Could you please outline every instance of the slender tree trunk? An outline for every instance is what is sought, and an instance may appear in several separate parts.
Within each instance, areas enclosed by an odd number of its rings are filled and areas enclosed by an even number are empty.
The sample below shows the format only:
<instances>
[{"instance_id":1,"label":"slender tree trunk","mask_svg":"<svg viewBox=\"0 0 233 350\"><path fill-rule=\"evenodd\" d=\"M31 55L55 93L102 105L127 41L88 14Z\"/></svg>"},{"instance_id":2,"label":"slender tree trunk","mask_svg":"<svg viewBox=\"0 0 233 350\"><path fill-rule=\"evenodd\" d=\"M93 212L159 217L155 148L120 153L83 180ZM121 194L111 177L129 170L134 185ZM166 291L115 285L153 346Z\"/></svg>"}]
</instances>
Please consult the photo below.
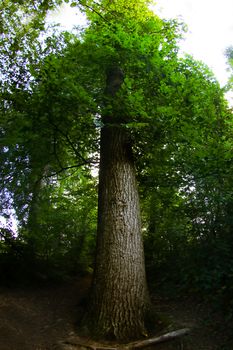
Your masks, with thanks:
<instances>
[{"instance_id":1,"label":"slender tree trunk","mask_svg":"<svg viewBox=\"0 0 233 350\"><path fill-rule=\"evenodd\" d=\"M149 303L145 273L144 255L141 231L139 200L130 140L127 134L126 129L120 126L104 126L101 133L101 155L99 181L98 226L96 263L91 296L89 306L83 322L92 334L105 339L129 340L138 338L145 334L145 317Z\"/></svg>"}]
</instances>

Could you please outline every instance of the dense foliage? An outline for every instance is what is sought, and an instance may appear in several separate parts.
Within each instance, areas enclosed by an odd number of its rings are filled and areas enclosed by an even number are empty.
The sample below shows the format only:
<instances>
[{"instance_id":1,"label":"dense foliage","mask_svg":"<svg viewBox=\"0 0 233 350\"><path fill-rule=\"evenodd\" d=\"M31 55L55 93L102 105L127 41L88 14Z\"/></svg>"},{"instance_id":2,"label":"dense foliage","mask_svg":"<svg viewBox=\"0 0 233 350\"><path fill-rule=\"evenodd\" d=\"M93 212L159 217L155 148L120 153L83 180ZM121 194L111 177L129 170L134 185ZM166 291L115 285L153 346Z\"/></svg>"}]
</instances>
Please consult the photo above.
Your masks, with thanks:
<instances>
[{"instance_id":1,"label":"dense foliage","mask_svg":"<svg viewBox=\"0 0 233 350\"><path fill-rule=\"evenodd\" d=\"M162 282L178 293L190 291L214 300L218 306L224 307L229 318L233 317L233 292L232 228L233 224L232 143L232 111L225 101L223 91L208 68L190 57L178 58L178 44L183 28L175 21L164 21L154 15L143 1L72 2L86 13L89 23L87 29L74 34L60 32L44 25L45 13L56 3L31 1L25 5L21 2L7 1L7 6L0 5L1 23L1 103L0 107L1 161L1 215L7 219L15 215L18 225L17 236L10 226L1 229L0 258L3 267L1 277L6 280L10 279L20 265L24 274L26 266L30 266L29 276L36 271L40 276L49 271L53 275L64 275L90 269L93 263L97 199L97 181L95 175L99 152L100 114L106 114L114 108L123 124L132 133L141 196L146 258L149 278L152 283ZM117 98L117 105L111 100L103 102L107 72L115 62L123 69L125 78ZM232 67L232 50L228 50L229 63Z\"/></svg>"}]
</instances>

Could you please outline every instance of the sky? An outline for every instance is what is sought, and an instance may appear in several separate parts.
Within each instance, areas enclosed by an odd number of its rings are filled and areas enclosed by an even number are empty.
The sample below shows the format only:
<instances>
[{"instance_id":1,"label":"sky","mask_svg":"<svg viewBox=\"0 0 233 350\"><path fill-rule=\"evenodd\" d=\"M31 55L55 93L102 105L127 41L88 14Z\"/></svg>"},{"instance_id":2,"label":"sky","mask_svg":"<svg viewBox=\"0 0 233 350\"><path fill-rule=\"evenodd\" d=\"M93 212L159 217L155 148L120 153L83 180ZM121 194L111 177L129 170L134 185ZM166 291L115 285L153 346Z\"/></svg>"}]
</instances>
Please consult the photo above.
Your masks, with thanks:
<instances>
[{"instance_id":1,"label":"sky","mask_svg":"<svg viewBox=\"0 0 233 350\"><path fill-rule=\"evenodd\" d=\"M194 58L202 61L208 65L213 70L215 75L222 86L227 83L227 76L228 78L226 59L224 55L226 48L233 45L233 0L158 0L156 6L162 16L166 18L172 18L181 16L188 27L188 31L185 36L185 40L181 43L181 50L194 56Z\"/></svg>"}]
</instances>

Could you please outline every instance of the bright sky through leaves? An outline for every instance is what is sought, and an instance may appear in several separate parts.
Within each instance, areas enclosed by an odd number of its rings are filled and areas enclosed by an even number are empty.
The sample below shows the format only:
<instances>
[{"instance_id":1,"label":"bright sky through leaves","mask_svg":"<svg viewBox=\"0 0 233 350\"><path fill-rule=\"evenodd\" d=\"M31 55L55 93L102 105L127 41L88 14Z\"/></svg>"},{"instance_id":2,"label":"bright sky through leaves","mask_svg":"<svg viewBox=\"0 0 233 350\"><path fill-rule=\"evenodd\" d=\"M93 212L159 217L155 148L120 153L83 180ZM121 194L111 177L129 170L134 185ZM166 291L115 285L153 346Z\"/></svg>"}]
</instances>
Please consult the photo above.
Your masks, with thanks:
<instances>
[{"instance_id":1,"label":"bright sky through leaves","mask_svg":"<svg viewBox=\"0 0 233 350\"><path fill-rule=\"evenodd\" d=\"M191 54L195 59L200 60L207 64L213 71L222 87L227 83L228 76L226 59L224 53L226 48L233 45L233 0L173 0L157 0L154 11L164 18L172 18L181 17L188 27L188 31L184 39L180 44L181 51ZM80 22L80 16L76 8L71 8L67 5L63 5L62 9L58 15L54 16L53 20L60 22L66 29L71 29L74 24L82 24L85 22L83 17Z\"/></svg>"},{"instance_id":2,"label":"bright sky through leaves","mask_svg":"<svg viewBox=\"0 0 233 350\"><path fill-rule=\"evenodd\" d=\"M181 49L186 52L192 54L195 58L204 62L211 68L222 85L226 83L228 75L226 69L226 59L224 55L225 49L233 44L233 0L221 0L223 1L211 0L158 0L157 3L157 8L159 8L162 17L169 18L181 16L188 27L188 32L186 36L186 40L182 43Z\"/></svg>"}]
</instances>

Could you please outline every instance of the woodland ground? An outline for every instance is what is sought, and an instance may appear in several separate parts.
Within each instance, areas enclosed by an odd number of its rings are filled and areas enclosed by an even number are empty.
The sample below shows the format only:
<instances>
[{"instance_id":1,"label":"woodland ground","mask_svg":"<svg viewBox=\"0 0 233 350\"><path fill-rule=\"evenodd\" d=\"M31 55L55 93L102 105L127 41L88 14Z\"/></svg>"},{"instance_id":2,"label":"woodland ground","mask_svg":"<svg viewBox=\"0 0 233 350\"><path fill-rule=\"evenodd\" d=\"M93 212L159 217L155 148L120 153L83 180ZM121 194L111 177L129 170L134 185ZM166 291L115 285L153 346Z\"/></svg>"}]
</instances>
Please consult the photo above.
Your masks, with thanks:
<instances>
[{"instance_id":1,"label":"woodland ground","mask_svg":"<svg viewBox=\"0 0 233 350\"><path fill-rule=\"evenodd\" d=\"M79 304L87 293L90 283L90 277L84 277L58 285L51 284L29 287L14 287L9 288L3 287L0 288L0 350L44 350L57 349L56 345L60 340L64 340L74 335L77 328L77 320L81 311ZM185 327L191 327L190 334L180 339L154 346L155 350L168 350L172 349L183 350L232 350L233 346L226 345L226 334L222 326L221 317L212 312L209 307L189 298L170 298L152 295L152 299L155 306L156 310L168 320L170 325L163 332Z\"/></svg>"}]
</instances>

